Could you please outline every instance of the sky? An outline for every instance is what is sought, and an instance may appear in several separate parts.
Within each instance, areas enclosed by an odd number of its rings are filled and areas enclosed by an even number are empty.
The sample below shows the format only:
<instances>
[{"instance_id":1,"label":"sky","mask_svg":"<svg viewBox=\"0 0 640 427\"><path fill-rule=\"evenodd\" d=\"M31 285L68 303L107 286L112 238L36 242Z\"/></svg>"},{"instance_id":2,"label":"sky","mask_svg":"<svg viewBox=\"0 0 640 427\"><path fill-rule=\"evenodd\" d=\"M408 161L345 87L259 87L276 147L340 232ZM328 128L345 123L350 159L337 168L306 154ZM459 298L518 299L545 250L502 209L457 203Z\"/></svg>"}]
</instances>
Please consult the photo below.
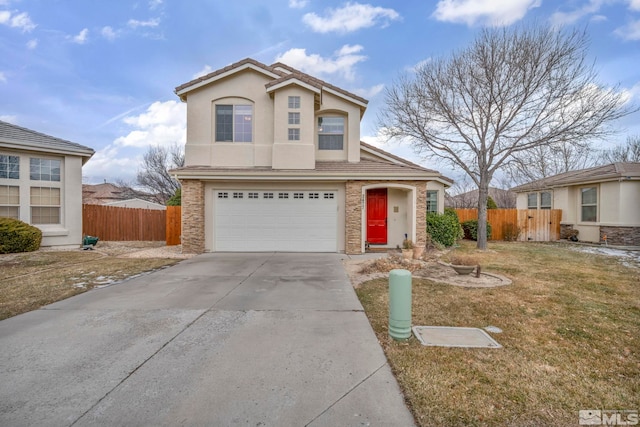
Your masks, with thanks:
<instances>
[{"instance_id":1,"label":"sky","mask_svg":"<svg viewBox=\"0 0 640 427\"><path fill-rule=\"evenodd\" d=\"M0 0L0 120L94 148L96 153L83 168L84 183L133 182L143 155L150 145L184 144L186 139L186 107L174 93L175 86L248 57L269 64L280 61L370 100L361 124L361 139L458 180L457 172L415 155L408 143L386 143L378 137L378 114L384 107L384 92L402 75L428 59L444 57L469 45L483 28L516 25L522 23L542 23L560 27L586 29L590 39L589 60L594 62L600 83L626 92L631 105L640 105L640 0L411 0L333 1L306 0L232 1L204 0ZM625 142L627 136L640 135L640 111L614 123L619 132L609 140L598 143L604 148Z\"/></svg>"}]
</instances>

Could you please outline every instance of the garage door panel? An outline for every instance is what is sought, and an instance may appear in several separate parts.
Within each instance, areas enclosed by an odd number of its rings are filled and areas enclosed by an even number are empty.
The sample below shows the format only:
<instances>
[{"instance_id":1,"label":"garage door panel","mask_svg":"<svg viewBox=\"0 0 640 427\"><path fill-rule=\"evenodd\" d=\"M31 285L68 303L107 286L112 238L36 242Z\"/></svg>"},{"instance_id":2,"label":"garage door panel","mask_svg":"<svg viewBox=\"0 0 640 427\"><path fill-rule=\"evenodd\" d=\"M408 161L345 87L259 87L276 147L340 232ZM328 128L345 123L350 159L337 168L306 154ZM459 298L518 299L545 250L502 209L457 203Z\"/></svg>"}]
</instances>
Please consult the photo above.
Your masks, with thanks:
<instances>
[{"instance_id":1,"label":"garage door panel","mask_svg":"<svg viewBox=\"0 0 640 427\"><path fill-rule=\"evenodd\" d=\"M313 252L337 252L337 209L336 192L332 191L236 190L214 191L214 243L216 251L290 251Z\"/></svg>"}]
</instances>

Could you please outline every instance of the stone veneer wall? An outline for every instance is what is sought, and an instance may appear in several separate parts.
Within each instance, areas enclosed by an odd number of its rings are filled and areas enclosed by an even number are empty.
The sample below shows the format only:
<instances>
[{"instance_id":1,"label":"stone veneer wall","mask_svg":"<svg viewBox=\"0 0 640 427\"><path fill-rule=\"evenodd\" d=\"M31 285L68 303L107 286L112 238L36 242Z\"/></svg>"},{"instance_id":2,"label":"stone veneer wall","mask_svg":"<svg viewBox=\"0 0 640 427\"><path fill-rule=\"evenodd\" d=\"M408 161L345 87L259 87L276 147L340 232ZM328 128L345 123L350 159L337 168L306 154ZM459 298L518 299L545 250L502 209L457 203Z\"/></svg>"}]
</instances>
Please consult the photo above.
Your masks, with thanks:
<instances>
[{"instance_id":1,"label":"stone veneer wall","mask_svg":"<svg viewBox=\"0 0 640 427\"><path fill-rule=\"evenodd\" d=\"M600 226L600 241L604 243L604 236L606 235L608 244L612 245L631 246L640 246L640 227L607 226Z\"/></svg>"},{"instance_id":2,"label":"stone veneer wall","mask_svg":"<svg viewBox=\"0 0 640 427\"><path fill-rule=\"evenodd\" d=\"M571 224L561 224L560 227L560 239L568 239L570 235L570 233L573 229L573 225Z\"/></svg>"},{"instance_id":3,"label":"stone veneer wall","mask_svg":"<svg viewBox=\"0 0 640 427\"><path fill-rule=\"evenodd\" d=\"M401 184L414 186L417 192L416 219L416 238L414 244L418 247L426 247L426 182L422 181L347 181L346 186L346 196L345 209L346 215L345 224L346 228L345 245L345 252L348 254L361 254L363 238L362 233L362 207L364 202L362 198L362 187L375 184Z\"/></svg>"},{"instance_id":4,"label":"stone veneer wall","mask_svg":"<svg viewBox=\"0 0 640 427\"><path fill-rule=\"evenodd\" d=\"M182 252L189 254L199 254L204 252L205 248L204 209L204 182L197 180L181 180L182 190L182 234L181 238L182 246Z\"/></svg>"}]
</instances>

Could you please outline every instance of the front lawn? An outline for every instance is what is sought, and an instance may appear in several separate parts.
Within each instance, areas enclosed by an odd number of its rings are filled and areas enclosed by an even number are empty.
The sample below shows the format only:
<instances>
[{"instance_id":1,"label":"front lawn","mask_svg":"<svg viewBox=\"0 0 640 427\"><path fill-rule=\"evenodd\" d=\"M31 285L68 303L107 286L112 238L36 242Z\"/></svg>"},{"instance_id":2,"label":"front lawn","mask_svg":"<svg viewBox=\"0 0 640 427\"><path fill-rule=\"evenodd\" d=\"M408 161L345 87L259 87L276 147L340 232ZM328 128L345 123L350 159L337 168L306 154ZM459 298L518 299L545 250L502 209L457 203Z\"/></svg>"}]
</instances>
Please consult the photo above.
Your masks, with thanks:
<instances>
[{"instance_id":1,"label":"front lawn","mask_svg":"<svg viewBox=\"0 0 640 427\"><path fill-rule=\"evenodd\" d=\"M460 252L472 253L480 259L484 271L499 273L514 280L511 286L485 289L457 287L418 279L413 280L413 325L476 327L496 326L504 332L490 334L502 345L503 349L476 349L424 347L413 337L406 343L396 343L388 337L388 280L378 279L363 284L357 292L418 424L424 426L503 426L578 425L578 411L582 409L640 410L640 268L625 265L616 258L578 252L557 244L513 243L490 243L488 252L477 252L472 242L463 242Z\"/></svg>"}]
</instances>

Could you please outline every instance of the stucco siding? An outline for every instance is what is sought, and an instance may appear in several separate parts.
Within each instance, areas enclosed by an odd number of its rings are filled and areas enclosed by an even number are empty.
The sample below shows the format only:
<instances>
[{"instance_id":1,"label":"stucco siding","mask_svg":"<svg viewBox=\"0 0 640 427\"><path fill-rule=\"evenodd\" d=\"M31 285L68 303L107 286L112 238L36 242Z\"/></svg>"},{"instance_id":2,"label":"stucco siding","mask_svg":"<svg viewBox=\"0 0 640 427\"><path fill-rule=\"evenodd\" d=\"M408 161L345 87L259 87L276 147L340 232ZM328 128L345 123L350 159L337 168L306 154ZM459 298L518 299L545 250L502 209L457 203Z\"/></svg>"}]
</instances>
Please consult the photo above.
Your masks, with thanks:
<instances>
[{"instance_id":1,"label":"stucco siding","mask_svg":"<svg viewBox=\"0 0 640 427\"><path fill-rule=\"evenodd\" d=\"M185 148L185 166L198 165L225 166L270 166L262 163L266 160L265 153L269 152L274 140L273 123L273 101L265 90L265 85L270 79L266 76L251 70L246 70L225 78L215 84L209 85L195 90L189 93L187 107L187 142ZM232 143L215 142L215 104L251 104L253 108L253 115L252 142Z\"/></svg>"}]
</instances>

